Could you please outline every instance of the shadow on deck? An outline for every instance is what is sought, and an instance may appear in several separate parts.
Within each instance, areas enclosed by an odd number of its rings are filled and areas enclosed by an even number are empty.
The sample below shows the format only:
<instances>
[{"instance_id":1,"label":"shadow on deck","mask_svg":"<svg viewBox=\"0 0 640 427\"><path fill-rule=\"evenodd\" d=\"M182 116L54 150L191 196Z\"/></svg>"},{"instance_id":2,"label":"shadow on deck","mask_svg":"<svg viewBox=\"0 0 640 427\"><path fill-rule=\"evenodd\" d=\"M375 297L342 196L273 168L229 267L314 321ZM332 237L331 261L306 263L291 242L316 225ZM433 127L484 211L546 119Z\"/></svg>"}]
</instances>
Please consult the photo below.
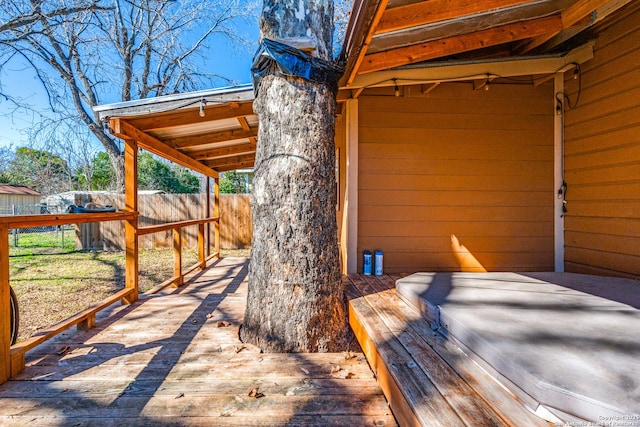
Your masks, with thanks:
<instances>
[{"instance_id":1,"label":"shadow on deck","mask_svg":"<svg viewBox=\"0 0 640 427\"><path fill-rule=\"evenodd\" d=\"M27 353L27 369L0 387L0 426L22 425L200 425L204 426L245 425L395 425L395 421L374 376L362 354L263 354L256 348L239 342L238 333L246 302L248 260L243 258L225 258L190 278L185 285L177 289L169 288L156 295L143 297L133 305L113 307L99 314L96 327L87 331L69 330Z\"/></svg>"}]
</instances>

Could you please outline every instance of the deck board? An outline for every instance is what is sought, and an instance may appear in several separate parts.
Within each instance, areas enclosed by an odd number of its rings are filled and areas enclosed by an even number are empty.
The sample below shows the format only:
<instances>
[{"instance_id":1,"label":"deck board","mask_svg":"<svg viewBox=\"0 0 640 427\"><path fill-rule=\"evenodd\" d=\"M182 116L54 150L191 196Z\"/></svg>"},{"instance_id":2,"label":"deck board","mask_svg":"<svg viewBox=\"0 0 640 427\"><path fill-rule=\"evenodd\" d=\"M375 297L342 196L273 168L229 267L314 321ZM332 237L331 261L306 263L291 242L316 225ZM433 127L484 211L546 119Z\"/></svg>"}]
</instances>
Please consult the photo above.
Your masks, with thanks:
<instances>
[{"instance_id":1,"label":"deck board","mask_svg":"<svg viewBox=\"0 0 640 427\"><path fill-rule=\"evenodd\" d=\"M509 392L463 353L456 345L433 332L429 323L397 296L394 287L395 281L403 275L364 276L351 274L346 281L347 293L350 297L350 322L379 380L392 409L401 425L454 426L549 426L547 422L530 413L514 395Z\"/></svg>"},{"instance_id":2,"label":"deck board","mask_svg":"<svg viewBox=\"0 0 640 427\"><path fill-rule=\"evenodd\" d=\"M186 285L177 289L167 288L160 295L145 297L130 306L115 307L100 315L96 327L87 331L68 331L27 353L27 368L7 383L0 385L0 425L88 425L121 426L154 424L207 426L262 425L302 425L315 426L338 425L397 425L375 377L362 353L294 354L263 354L254 346L242 344L237 337L246 302L247 259L225 259L196 276ZM248 392L257 387L264 397L250 397Z\"/></svg>"}]
</instances>

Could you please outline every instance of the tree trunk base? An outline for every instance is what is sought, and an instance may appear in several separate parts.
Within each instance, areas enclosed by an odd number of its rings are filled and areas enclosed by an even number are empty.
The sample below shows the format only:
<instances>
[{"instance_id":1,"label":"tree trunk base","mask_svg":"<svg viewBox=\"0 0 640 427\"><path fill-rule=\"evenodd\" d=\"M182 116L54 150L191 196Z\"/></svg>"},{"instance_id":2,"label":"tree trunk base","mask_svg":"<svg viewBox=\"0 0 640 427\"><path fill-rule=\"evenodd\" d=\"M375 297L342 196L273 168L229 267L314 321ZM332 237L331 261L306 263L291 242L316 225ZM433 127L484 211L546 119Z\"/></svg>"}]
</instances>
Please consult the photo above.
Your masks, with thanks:
<instances>
[{"instance_id":1,"label":"tree trunk base","mask_svg":"<svg viewBox=\"0 0 640 427\"><path fill-rule=\"evenodd\" d=\"M302 79L270 75L263 79L254 106L260 125L251 202L253 223L253 238L250 264L248 301L240 336L243 341L257 346L267 352L328 352L343 351L349 347L349 332L345 299L340 268L337 238L334 128L335 94L323 86Z\"/></svg>"}]
</instances>

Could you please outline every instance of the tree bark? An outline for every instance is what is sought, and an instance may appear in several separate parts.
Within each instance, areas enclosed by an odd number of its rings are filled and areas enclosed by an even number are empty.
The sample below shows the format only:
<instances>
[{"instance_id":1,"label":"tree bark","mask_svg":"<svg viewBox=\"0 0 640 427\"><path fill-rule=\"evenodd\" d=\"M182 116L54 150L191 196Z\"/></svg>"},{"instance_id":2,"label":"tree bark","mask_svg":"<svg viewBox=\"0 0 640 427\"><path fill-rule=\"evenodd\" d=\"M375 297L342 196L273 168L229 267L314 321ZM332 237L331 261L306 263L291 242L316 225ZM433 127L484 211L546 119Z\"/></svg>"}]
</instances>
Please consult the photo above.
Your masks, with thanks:
<instances>
[{"instance_id":1,"label":"tree bark","mask_svg":"<svg viewBox=\"0 0 640 427\"><path fill-rule=\"evenodd\" d=\"M241 338L269 352L329 352L345 350L348 345L346 307L340 269L337 238L334 128L335 94L328 86L298 78L272 74L263 78L253 107L260 121L251 204L253 223L253 235L247 306L241 331ZM261 34L274 38L305 36L312 34L327 34L330 40L322 40L318 51L321 56L330 55L331 39L326 27L332 23L332 3L319 1L264 3ZM314 32L307 30L309 25L316 26Z\"/></svg>"}]
</instances>

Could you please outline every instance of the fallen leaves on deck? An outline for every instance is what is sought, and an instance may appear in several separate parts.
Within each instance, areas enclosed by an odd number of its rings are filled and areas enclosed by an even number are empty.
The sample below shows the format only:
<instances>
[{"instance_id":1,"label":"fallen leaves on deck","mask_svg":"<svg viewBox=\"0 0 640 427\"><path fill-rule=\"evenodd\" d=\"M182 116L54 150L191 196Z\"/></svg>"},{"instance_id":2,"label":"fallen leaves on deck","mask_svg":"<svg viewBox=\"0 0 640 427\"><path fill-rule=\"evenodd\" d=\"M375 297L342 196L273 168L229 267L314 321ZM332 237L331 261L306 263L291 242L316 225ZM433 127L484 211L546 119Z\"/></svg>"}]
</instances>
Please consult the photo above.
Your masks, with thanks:
<instances>
[{"instance_id":1,"label":"fallen leaves on deck","mask_svg":"<svg viewBox=\"0 0 640 427\"><path fill-rule=\"evenodd\" d=\"M258 387L254 388L248 393L249 398L250 397L253 397L257 399L265 396L264 395L262 392L260 392Z\"/></svg>"},{"instance_id":2,"label":"fallen leaves on deck","mask_svg":"<svg viewBox=\"0 0 640 427\"><path fill-rule=\"evenodd\" d=\"M218 321L217 323L217 327L219 328L224 327L228 327L230 324L230 322L226 321Z\"/></svg>"},{"instance_id":3,"label":"fallen leaves on deck","mask_svg":"<svg viewBox=\"0 0 640 427\"><path fill-rule=\"evenodd\" d=\"M333 378L350 379L354 377L354 374L352 373L347 369L343 369L338 365L335 366L331 368L331 375Z\"/></svg>"},{"instance_id":4,"label":"fallen leaves on deck","mask_svg":"<svg viewBox=\"0 0 640 427\"><path fill-rule=\"evenodd\" d=\"M343 352L343 357L344 355L345 360L349 360L357 357L357 355L351 351L345 351L347 352Z\"/></svg>"}]
</instances>

